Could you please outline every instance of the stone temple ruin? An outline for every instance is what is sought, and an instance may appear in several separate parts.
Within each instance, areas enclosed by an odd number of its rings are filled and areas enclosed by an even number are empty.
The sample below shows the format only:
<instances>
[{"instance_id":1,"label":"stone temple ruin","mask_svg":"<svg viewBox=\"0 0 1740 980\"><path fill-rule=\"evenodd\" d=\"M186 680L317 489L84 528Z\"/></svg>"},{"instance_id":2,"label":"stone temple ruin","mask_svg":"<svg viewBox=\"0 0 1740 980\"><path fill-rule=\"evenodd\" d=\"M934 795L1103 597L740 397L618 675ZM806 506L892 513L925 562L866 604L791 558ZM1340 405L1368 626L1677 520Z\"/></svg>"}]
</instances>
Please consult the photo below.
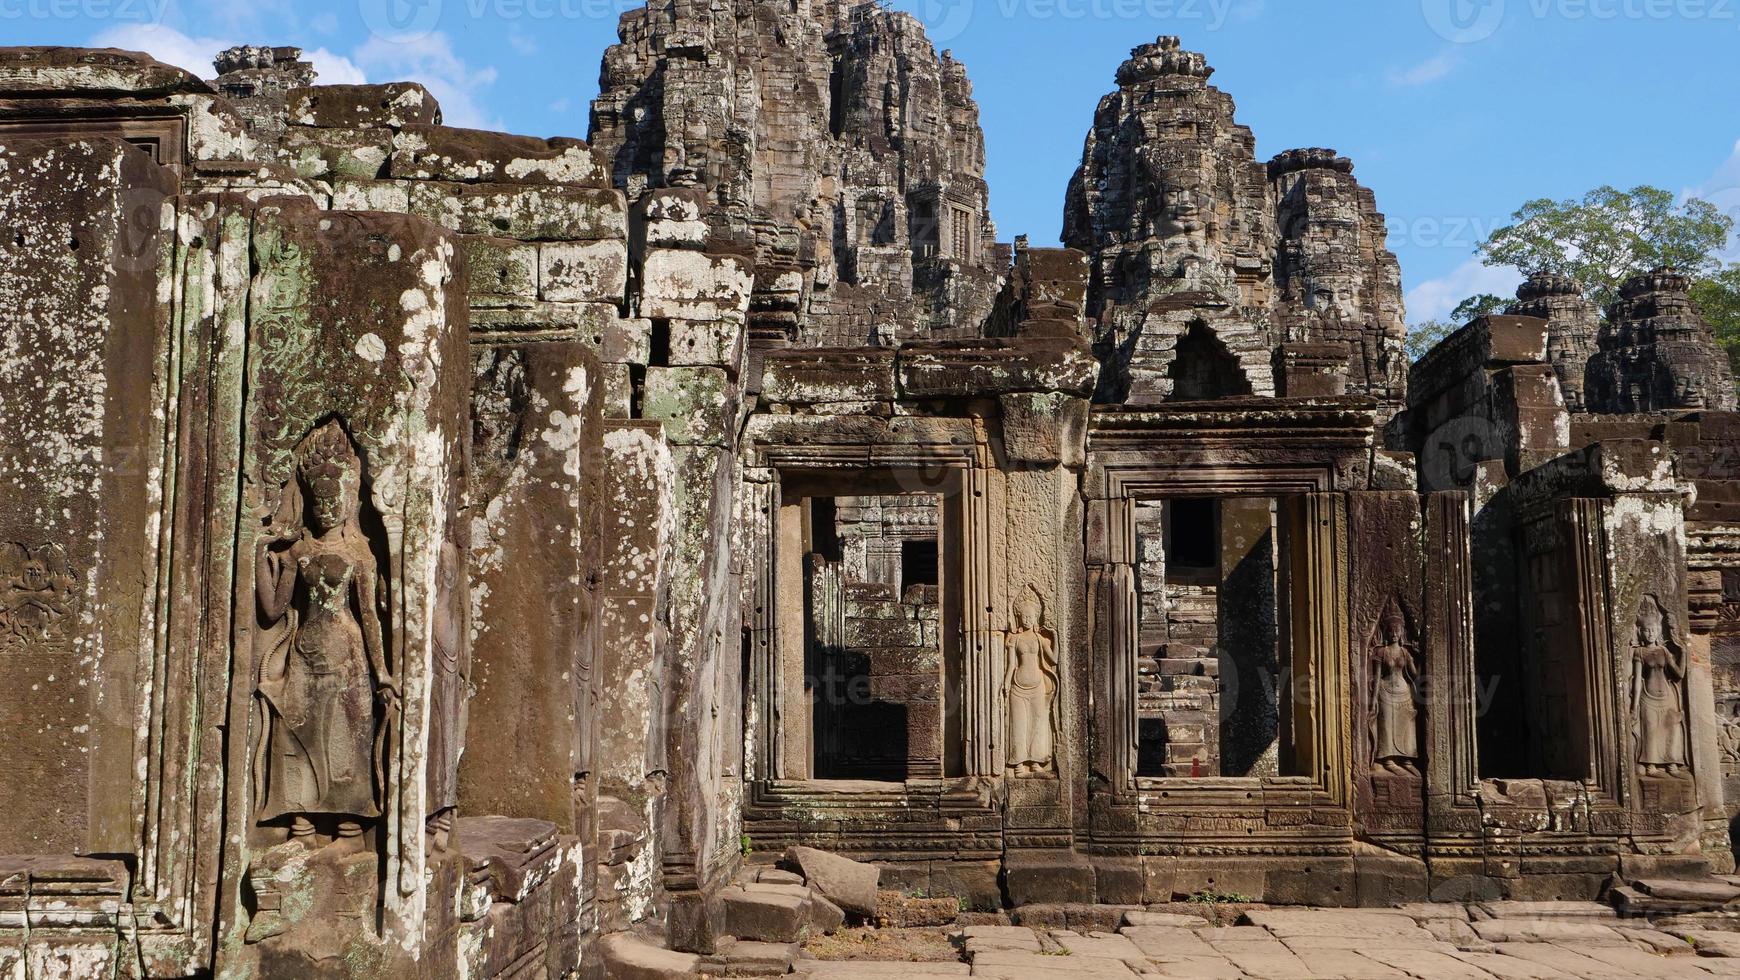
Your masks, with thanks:
<instances>
[{"instance_id":1,"label":"stone temple ruin","mask_svg":"<svg viewBox=\"0 0 1740 980\"><path fill-rule=\"evenodd\" d=\"M997 242L968 75L907 16L842 0L730 1L639 9L623 17L585 142L451 129L418 84L323 86L291 47L228 50L210 82L133 52L0 48L0 562L0 732L0 976L621 976L654 943L698 967L737 937L773 938L840 909L761 870L796 846L876 864L884 884L987 909L1043 903L1145 904L1205 892L1335 906L1472 898L1650 900L1634 883L1732 872L1731 820L1740 812L1740 421L1728 364L1672 269L1638 277L1602 312L1561 279L1532 278L1509 313L1471 322L1410 368L1398 269L1372 194L1333 150L1299 148L1262 162L1203 58L1168 37L1135 49L1095 113L1063 210L1063 249Z\"/></svg>"}]
</instances>

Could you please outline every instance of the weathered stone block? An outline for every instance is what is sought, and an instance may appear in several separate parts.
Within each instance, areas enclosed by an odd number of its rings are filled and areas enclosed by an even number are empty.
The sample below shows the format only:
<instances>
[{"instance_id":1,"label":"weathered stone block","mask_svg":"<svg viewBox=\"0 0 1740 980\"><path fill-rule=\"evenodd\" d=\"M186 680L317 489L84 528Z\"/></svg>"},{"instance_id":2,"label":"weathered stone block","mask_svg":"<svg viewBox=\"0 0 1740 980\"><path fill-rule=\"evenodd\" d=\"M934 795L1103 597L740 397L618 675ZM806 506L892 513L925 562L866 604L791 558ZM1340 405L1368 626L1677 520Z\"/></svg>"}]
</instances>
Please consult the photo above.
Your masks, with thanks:
<instances>
[{"instance_id":1,"label":"weathered stone block","mask_svg":"<svg viewBox=\"0 0 1740 980\"><path fill-rule=\"evenodd\" d=\"M473 307L482 307L529 304L537 299L538 267L538 246L527 243L475 235L460 236L467 263L470 302Z\"/></svg>"},{"instance_id":2,"label":"weathered stone block","mask_svg":"<svg viewBox=\"0 0 1740 980\"><path fill-rule=\"evenodd\" d=\"M652 189L637 202L631 222L631 239L638 254L644 254L647 249L667 248L701 250L705 248L710 232L704 217L707 205L705 188L697 187Z\"/></svg>"},{"instance_id":3,"label":"weathered stone block","mask_svg":"<svg viewBox=\"0 0 1740 980\"><path fill-rule=\"evenodd\" d=\"M207 92L206 85L190 72L158 61L143 53L110 49L85 49L68 47L28 46L0 48L0 93L15 93L23 95L77 94L89 97L124 95L143 97L179 92Z\"/></svg>"},{"instance_id":4,"label":"weathered stone block","mask_svg":"<svg viewBox=\"0 0 1740 980\"><path fill-rule=\"evenodd\" d=\"M543 300L553 302L592 302L621 303L627 287L628 255L626 243L617 239L583 243L542 243L538 247L539 293Z\"/></svg>"},{"instance_id":5,"label":"weathered stone block","mask_svg":"<svg viewBox=\"0 0 1740 980\"><path fill-rule=\"evenodd\" d=\"M695 367L654 367L647 370L641 415L664 422L666 438L674 445L730 446L736 424L736 396L725 372L717 368Z\"/></svg>"},{"instance_id":6,"label":"weathered stone block","mask_svg":"<svg viewBox=\"0 0 1740 980\"><path fill-rule=\"evenodd\" d=\"M895 351L884 348L770 351L765 358L761 386L762 395L767 401L791 404L820 404L856 401L892 401L897 395L894 383Z\"/></svg>"},{"instance_id":7,"label":"weathered stone block","mask_svg":"<svg viewBox=\"0 0 1740 980\"><path fill-rule=\"evenodd\" d=\"M363 211L376 211L405 213L410 210L410 187L402 182L381 180L339 179L332 182L332 206L334 210Z\"/></svg>"},{"instance_id":8,"label":"weathered stone block","mask_svg":"<svg viewBox=\"0 0 1740 980\"><path fill-rule=\"evenodd\" d=\"M315 86L293 90L286 95L286 114L290 125L348 129L363 129L381 127L395 129L414 124L434 125L440 121L440 107L434 97L420 84L409 82L381 84Z\"/></svg>"},{"instance_id":9,"label":"weathered stone block","mask_svg":"<svg viewBox=\"0 0 1740 980\"><path fill-rule=\"evenodd\" d=\"M609 187L609 175L604 160L583 141L569 138L544 139L493 132L409 123L392 137L390 175L396 178L421 180L534 184L578 184L595 187Z\"/></svg>"},{"instance_id":10,"label":"weathered stone block","mask_svg":"<svg viewBox=\"0 0 1740 980\"><path fill-rule=\"evenodd\" d=\"M653 249L646 254L642 271L642 316L703 322L730 317L740 318L746 313L753 279L749 265L743 258L732 255L714 255L689 250Z\"/></svg>"},{"instance_id":11,"label":"weathered stone block","mask_svg":"<svg viewBox=\"0 0 1740 980\"><path fill-rule=\"evenodd\" d=\"M388 129L335 129L312 127L289 127L278 145L279 156L301 177L308 178L373 180L381 176L387 160L393 134Z\"/></svg>"},{"instance_id":12,"label":"weathered stone block","mask_svg":"<svg viewBox=\"0 0 1740 980\"><path fill-rule=\"evenodd\" d=\"M409 189L409 210L454 231L531 241L589 241L626 238L626 206L620 191L566 186L522 186L498 184L462 184L439 182L413 182Z\"/></svg>"}]
</instances>

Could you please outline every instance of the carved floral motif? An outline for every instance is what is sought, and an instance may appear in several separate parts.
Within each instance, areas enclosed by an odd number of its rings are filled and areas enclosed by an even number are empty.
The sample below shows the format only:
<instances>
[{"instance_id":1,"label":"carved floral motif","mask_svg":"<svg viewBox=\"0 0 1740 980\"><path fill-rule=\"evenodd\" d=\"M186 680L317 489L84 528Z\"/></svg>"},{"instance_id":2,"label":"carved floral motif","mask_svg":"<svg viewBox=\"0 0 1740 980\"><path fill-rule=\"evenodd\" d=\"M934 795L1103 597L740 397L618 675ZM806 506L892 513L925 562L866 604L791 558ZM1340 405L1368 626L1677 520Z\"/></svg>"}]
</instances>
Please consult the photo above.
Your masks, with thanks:
<instances>
[{"instance_id":1,"label":"carved floral motif","mask_svg":"<svg viewBox=\"0 0 1740 980\"><path fill-rule=\"evenodd\" d=\"M71 572L65 551L57 544L45 544L32 549L17 542L0 544L0 649L11 649L33 644L58 642L66 639L68 626L77 610L76 578Z\"/></svg>"}]
</instances>

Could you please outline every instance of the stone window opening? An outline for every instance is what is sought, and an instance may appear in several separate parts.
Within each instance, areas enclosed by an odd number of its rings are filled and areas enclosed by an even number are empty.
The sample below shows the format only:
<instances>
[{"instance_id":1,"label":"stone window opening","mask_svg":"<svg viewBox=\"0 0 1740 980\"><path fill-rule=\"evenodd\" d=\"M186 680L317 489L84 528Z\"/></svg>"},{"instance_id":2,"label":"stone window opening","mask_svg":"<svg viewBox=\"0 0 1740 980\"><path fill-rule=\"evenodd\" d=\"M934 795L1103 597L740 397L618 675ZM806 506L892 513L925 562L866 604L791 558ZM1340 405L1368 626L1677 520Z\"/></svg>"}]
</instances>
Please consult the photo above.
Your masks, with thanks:
<instances>
[{"instance_id":1,"label":"stone window opening","mask_svg":"<svg viewBox=\"0 0 1740 980\"><path fill-rule=\"evenodd\" d=\"M901 541L901 595L908 595L914 587L939 585L939 559L935 536L927 539L912 539Z\"/></svg>"},{"instance_id":2,"label":"stone window opening","mask_svg":"<svg viewBox=\"0 0 1740 980\"><path fill-rule=\"evenodd\" d=\"M951 206L950 211L951 239L949 257L967 265L976 265L978 261L977 234L977 216L969 209L957 206Z\"/></svg>"}]
</instances>

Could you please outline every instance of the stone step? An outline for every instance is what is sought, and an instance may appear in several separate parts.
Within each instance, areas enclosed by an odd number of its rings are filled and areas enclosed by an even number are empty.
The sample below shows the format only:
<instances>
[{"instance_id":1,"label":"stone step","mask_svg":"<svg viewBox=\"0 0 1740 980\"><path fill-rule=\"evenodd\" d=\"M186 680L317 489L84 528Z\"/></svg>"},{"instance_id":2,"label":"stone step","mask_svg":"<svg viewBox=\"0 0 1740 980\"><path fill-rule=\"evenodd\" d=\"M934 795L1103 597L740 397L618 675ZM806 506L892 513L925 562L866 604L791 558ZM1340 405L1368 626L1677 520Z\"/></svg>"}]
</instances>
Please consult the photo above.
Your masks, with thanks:
<instances>
[{"instance_id":1,"label":"stone step","mask_svg":"<svg viewBox=\"0 0 1740 980\"><path fill-rule=\"evenodd\" d=\"M702 961L700 957L650 945L628 933L618 933L604 937L598 944L604 967L604 980L688 980L700 972Z\"/></svg>"},{"instance_id":2,"label":"stone step","mask_svg":"<svg viewBox=\"0 0 1740 980\"><path fill-rule=\"evenodd\" d=\"M844 920L844 913L830 901L803 885L757 883L727 889L721 893L725 932L742 940L771 943L796 943L814 934L830 933L838 929Z\"/></svg>"},{"instance_id":3,"label":"stone step","mask_svg":"<svg viewBox=\"0 0 1740 980\"><path fill-rule=\"evenodd\" d=\"M721 943L717 953L705 959L703 967L708 973L730 977L782 976L790 973L799 956L800 946L794 943L772 943L738 940L731 940Z\"/></svg>"}]
</instances>

